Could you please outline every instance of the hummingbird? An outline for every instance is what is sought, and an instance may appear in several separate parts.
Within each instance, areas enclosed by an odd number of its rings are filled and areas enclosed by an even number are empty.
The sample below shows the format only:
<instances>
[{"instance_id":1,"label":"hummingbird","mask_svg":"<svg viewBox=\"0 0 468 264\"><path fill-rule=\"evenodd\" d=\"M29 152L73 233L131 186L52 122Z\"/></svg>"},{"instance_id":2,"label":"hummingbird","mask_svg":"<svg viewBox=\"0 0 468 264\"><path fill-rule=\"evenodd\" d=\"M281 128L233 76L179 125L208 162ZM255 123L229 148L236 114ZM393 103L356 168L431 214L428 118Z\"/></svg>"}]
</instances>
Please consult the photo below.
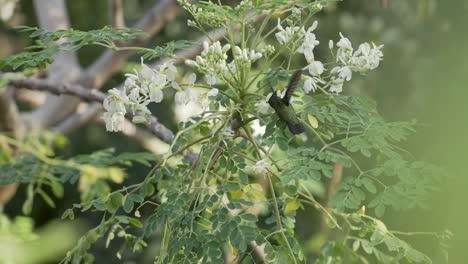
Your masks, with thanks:
<instances>
[{"instance_id":1,"label":"hummingbird","mask_svg":"<svg viewBox=\"0 0 468 264\"><path fill-rule=\"evenodd\" d=\"M281 99L277 94L275 90L271 87L273 93L268 101L269 105L273 108L281 120L286 123L288 127L292 134L300 134L306 131L303 124L302 124L290 102L293 94L301 77L302 70L297 70L292 76L290 80L286 89L285 95Z\"/></svg>"}]
</instances>

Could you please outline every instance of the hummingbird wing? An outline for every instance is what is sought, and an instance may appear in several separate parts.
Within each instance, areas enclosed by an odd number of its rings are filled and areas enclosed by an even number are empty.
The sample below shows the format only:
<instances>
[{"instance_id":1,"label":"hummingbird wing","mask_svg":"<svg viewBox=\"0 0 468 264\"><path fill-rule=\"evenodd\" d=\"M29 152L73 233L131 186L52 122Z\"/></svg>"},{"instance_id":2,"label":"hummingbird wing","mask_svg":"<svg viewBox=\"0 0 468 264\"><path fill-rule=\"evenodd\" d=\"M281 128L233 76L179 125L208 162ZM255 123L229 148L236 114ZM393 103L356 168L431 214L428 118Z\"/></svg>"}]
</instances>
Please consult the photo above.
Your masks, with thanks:
<instances>
[{"instance_id":1,"label":"hummingbird wing","mask_svg":"<svg viewBox=\"0 0 468 264\"><path fill-rule=\"evenodd\" d=\"M303 70L297 70L292 76L287 87L286 92L283 98L282 97L282 101L288 105L289 105L290 101L291 98L294 93L294 92L301 77L302 71Z\"/></svg>"}]
</instances>

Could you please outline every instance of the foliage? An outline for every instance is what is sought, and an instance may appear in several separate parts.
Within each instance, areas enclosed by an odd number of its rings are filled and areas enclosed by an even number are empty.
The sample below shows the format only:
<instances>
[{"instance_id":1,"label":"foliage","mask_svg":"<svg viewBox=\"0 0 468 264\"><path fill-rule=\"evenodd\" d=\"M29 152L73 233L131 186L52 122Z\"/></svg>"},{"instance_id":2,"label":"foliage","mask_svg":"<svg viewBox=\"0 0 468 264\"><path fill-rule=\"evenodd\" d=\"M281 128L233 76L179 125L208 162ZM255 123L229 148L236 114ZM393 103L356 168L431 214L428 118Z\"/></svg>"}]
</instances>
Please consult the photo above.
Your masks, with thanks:
<instances>
[{"instance_id":1,"label":"foliage","mask_svg":"<svg viewBox=\"0 0 468 264\"><path fill-rule=\"evenodd\" d=\"M138 38L147 37L145 32L135 29L127 29L129 28L117 29L107 26L100 29L87 31L83 31L72 29L66 29L53 31L49 31L35 27L21 26L16 28L22 32L29 32L31 38L38 38L32 46L28 47L28 51L5 57L0 59L0 69L8 66L17 69L21 67L36 67L45 68L47 64L53 63L53 58L57 53L76 50L88 45L98 45L118 51L127 49L129 47L118 47L115 43L121 43ZM187 48L193 42L181 40L167 43L165 46L152 49L144 48L133 48L145 58L152 59L172 55L175 50Z\"/></svg>"},{"instance_id":2,"label":"foliage","mask_svg":"<svg viewBox=\"0 0 468 264\"><path fill-rule=\"evenodd\" d=\"M318 263L396 263L401 261L427 263L432 261L398 236L413 234L389 230L382 221L372 216L381 217L386 212L425 206L425 202L436 187L442 171L434 166L416 160L399 146L417 126L416 122L386 122L377 112L375 103L365 98L341 94L344 85L357 73L363 74L378 67L383 55L380 46L363 42L356 51L349 40L342 35L335 48L333 40L329 45L331 62L323 63L315 59L312 49L319 44L314 33L317 23L311 21L313 15L325 5L326 1L243 1L235 7L203 1L197 4L181 1L181 5L195 18L187 23L205 33L222 26L226 31L226 40L203 43L203 52L193 60L186 60L190 77L180 76L172 61L154 70L142 62L141 70L127 76L123 90L112 89L104 103L106 128L111 131L121 131L125 114L131 112L135 123L145 122L152 115L146 105L161 102L164 96L163 89L174 87L176 104L198 100L204 111L181 123L168 152L158 157L148 153L124 153L116 155L111 149L65 159L54 157L51 145L63 145L63 137L48 133L18 141L2 135L0 141L2 149L0 173L0 184L19 182L28 183L27 198L23 207L24 214L30 213L35 194L39 194L46 203L53 207L54 201L43 188L48 185L55 197L62 198L64 182L77 183L82 199L64 212L63 217L73 220L78 213L102 215L100 224L86 233L63 259L64 263L93 262L89 249L104 236L107 244L122 243L122 248L114 254L120 259L127 251L140 252L147 246L147 241L156 234L160 239L160 248L155 263L223 263L226 256L240 263L305 263L313 259ZM48 32L40 29L24 27L24 31L32 31L32 36L42 38L32 49L40 49L4 58L0 66L44 66L58 52L80 48L86 45L99 45L116 50L136 50L148 59L171 55L176 49L189 48L190 41L175 41L154 49L132 47L118 48L113 43L142 36L140 31L107 28L86 32L67 30ZM308 206L318 209L338 236L327 238L319 257L306 254L296 232L296 212ZM122 186L125 174L122 167L139 163L152 168L137 184ZM337 193L319 203L312 187L314 183L336 188ZM282 100L284 109L271 110L271 96L291 95L295 91L292 100ZM306 133L295 135L286 126L296 120L306 127ZM298 84L286 84L291 75L298 71L307 72ZM344 166L343 179L339 180L333 168L340 165ZM266 127L264 132L255 131L253 120ZM450 236L436 233L427 233L443 241ZM263 22L257 23L255 15L265 12ZM196 80L196 72L206 78L206 83ZM274 16L283 16L275 23L269 23ZM192 90L198 90L198 98L191 97ZM365 207L374 209L371 215L366 214ZM280 56L285 54L288 60L280 61ZM67 39L59 44L53 41ZM260 247L264 254L257 254Z\"/></svg>"}]
</instances>

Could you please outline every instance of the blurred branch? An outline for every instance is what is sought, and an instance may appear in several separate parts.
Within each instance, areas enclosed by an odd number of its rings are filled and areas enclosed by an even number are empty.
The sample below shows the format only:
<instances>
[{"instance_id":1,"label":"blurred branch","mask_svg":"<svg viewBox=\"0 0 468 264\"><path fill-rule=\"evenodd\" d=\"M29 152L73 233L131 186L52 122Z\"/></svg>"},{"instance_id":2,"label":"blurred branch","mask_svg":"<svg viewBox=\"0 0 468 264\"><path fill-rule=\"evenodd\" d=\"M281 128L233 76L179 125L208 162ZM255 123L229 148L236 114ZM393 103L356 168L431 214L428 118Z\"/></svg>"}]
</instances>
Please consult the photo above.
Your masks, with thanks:
<instances>
[{"instance_id":1,"label":"blurred branch","mask_svg":"<svg viewBox=\"0 0 468 264\"><path fill-rule=\"evenodd\" d=\"M23 125L19 117L19 113L16 105L13 99L13 91L10 89L0 90L0 131L4 132L11 133L14 138L17 139L21 138L23 130ZM0 208L13 198L20 183L13 183L5 186L0 186Z\"/></svg>"},{"instance_id":2,"label":"blurred branch","mask_svg":"<svg viewBox=\"0 0 468 264\"><path fill-rule=\"evenodd\" d=\"M50 70L52 80L61 80L61 82L75 82L89 88L99 87L114 73L121 68L125 61L135 52L129 51L119 52L107 50L89 67L85 71L81 72L76 57L76 53L61 53L56 59ZM60 97L50 96L43 105L42 105L32 113L24 114L23 117L31 128L39 128L57 125L57 123L67 118L76 108L80 101L75 98L61 95ZM151 36L160 31L166 24L174 19L180 10L176 0L161 0L133 27L141 29L146 32ZM41 22L41 27L51 30L69 27L68 19L66 12L65 3L61 0L35 0L35 6ZM126 43L132 46L143 46L150 38L142 38Z\"/></svg>"},{"instance_id":3,"label":"blurred branch","mask_svg":"<svg viewBox=\"0 0 468 264\"><path fill-rule=\"evenodd\" d=\"M18 101L26 104L34 108L37 107L45 102L47 94L41 91L35 90L24 89L20 88L16 88L14 98Z\"/></svg>"},{"instance_id":4,"label":"blurred branch","mask_svg":"<svg viewBox=\"0 0 468 264\"><path fill-rule=\"evenodd\" d=\"M227 35L227 30L224 28L219 28L208 32L208 34L201 37L195 42L199 43L193 45L188 49L182 50L175 52L174 57L179 58L185 58L183 59L174 59L174 64L180 64L184 62L184 59L191 59L195 57L202 51L203 47L203 42L210 41L215 41L219 40L223 38ZM266 18L267 13L262 14L253 16L253 14L248 15L255 22L261 21ZM170 58L163 58L154 63L153 66L161 65L170 60L173 60ZM240 25L238 25L234 27L231 29L236 32L240 30Z\"/></svg>"},{"instance_id":5,"label":"blurred branch","mask_svg":"<svg viewBox=\"0 0 468 264\"><path fill-rule=\"evenodd\" d=\"M21 138L22 127L23 125L19 117L19 112L15 103L13 99L13 89L5 89L0 91L0 130L6 132L12 133L15 138Z\"/></svg>"},{"instance_id":6,"label":"blurred branch","mask_svg":"<svg viewBox=\"0 0 468 264\"><path fill-rule=\"evenodd\" d=\"M332 209L331 205L330 205L332 197L337 194L336 186L342 181L343 169L343 165L338 162L334 164L333 170L333 174L328 187L324 204L328 211L331 211ZM321 230L324 235L327 235L329 230L328 227L327 221L328 217L325 213L322 213L321 222Z\"/></svg>"},{"instance_id":7,"label":"blurred branch","mask_svg":"<svg viewBox=\"0 0 468 264\"><path fill-rule=\"evenodd\" d=\"M126 28L125 24L124 17L122 0L109 0L110 9L110 17L112 25L115 28Z\"/></svg>"},{"instance_id":8,"label":"blurred branch","mask_svg":"<svg viewBox=\"0 0 468 264\"><path fill-rule=\"evenodd\" d=\"M88 87L99 87L116 72L121 69L126 60L135 52L133 51L120 51L106 50L95 62L86 69L83 75L80 79L81 84ZM150 36L157 34L167 23L173 21L175 18L182 10L178 5L176 0L161 0L156 3L132 28L140 29L146 32ZM147 37L145 38L138 38L125 44L128 46L143 46L151 39Z\"/></svg>"},{"instance_id":9,"label":"blurred branch","mask_svg":"<svg viewBox=\"0 0 468 264\"><path fill-rule=\"evenodd\" d=\"M159 138L146 129L137 126L129 120L125 120L124 122L122 131L120 133L141 146L148 151L152 153L158 154L162 154L166 153L168 149L168 145ZM105 124L103 118L97 118L92 121L95 123L104 126Z\"/></svg>"},{"instance_id":10,"label":"blurred branch","mask_svg":"<svg viewBox=\"0 0 468 264\"><path fill-rule=\"evenodd\" d=\"M28 127L33 128L39 128L46 127L64 118L69 113L74 110L74 106L80 102L73 97L63 96L59 97L50 95L41 106L31 113L23 115L25 121ZM39 27L52 31L60 29L66 29L70 28L70 24L66 5L64 0L34 0L33 3L39 22ZM54 57L54 62L48 68L48 77L52 80L59 80L62 82L71 82L75 80L80 76L81 68L75 51L61 52Z\"/></svg>"},{"instance_id":11,"label":"blurred branch","mask_svg":"<svg viewBox=\"0 0 468 264\"><path fill-rule=\"evenodd\" d=\"M26 78L22 78L20 79L10 80L9 84L14 87L31 89L36 90L47 91L56 94L64 94L76 96L85 101L92 102L97 102L87 107L81 112L72 115L66 120L53 128L56 130L63 133L68 133L86 123L95 117L97 113L102 112L102 103L106 97L106 94L97 90L88 89L79 85L71 84L66 84L44 79ZM174 133L158 121L156 117L152 116L147 127L153 134L160 138L165 142L169 144L174 140ZM134 117L132 113L127 113L130 119Z\"/></svg>"},{"instance_id":12,"label":"blurred branch","mask_svg":"<svg viewBox=\"0 0 468 264\"><path fill-rule=\"evenodd\" d=\"M82 100L87 101L93 101L102 102L106 96L105 94L99 91L85 88L79 85L62 83L50 80L50 79L23 78L22 78L20 79L10 80L9 84L17 88L25 88L34 90L45 91L58 95L64 94L68 95L72 95L78 97Z\"/></svg>"},{"instance_id":13,"label":"blurred branch","mask_svg":"<svg viewBox=\"0 0 468 264\"><path fill-rule=\"evenodd\" d=\"M52 130L64 134L70 133L93 120L97 115L101 113L103 109L101 103L92 103L90 104L84 104L79 107L78 111L67 117L67 119L52 127Z\"/></svg>"},{"instance_id":14,"label":"blurred branch","mask_svg":"<svg viewBox=\"0 0 468 264\"><path fill-rule=\"evenodd\" d=\"M80 113L76 113L70 116L66 119L59 123L54 126L57 130L64 133L69 132L94 119L98 114L102 112L102 104L91 103L93 104L88 105L86 110ZM195 56L199 54L202 49L202 43L210 39L213 40L218 40L222 38L227 34L226 29L220 28L221 29L214 30L209 33L208 36L204 36L198 39L199 44L193 45L190 49L184 50L179 51L174 54L177 57L188 59L194 58ZM252 18L256 21L262 21L266 16L266 14L261 14ZM167 143L172 140L172 139L169 133L164 133L164 137L163 141ZM156 62L153 66L159 65L171 59L169 58L165 58ZM183 63L183 59L175 60L175 64ZM108 54L114 54L115 52L109 50ZM235 26L234 30L239 30L239 26ZM106 52L100 60L104 60ZM121 84L119 89L122 89L123 84ZM154 122L154 124L161 124L158 122ZM151 130L158 129L156 127ZM93 66L89 67L92 68Z\"/></svg>"}]
</instances>

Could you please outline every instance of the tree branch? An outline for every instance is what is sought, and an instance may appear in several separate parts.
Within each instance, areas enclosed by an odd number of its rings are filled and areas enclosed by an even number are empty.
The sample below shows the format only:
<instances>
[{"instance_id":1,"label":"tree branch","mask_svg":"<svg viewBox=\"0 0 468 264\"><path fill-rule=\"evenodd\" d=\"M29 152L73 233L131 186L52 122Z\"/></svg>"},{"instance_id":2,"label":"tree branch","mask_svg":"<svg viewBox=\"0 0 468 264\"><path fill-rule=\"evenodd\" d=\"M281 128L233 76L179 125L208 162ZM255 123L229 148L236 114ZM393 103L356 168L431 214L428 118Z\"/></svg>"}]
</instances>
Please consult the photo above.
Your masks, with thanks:
<instances>
[{"instance_id":1,"label":"tree branch","mask_svg":"<svg viewBox=\"0 0 468 264\"><path fill-rule=\"evenodd\" d=\"M124 17L122 0L109 0L110 19L113 27L116 28L126 28L125 24Z\"/></svg>"},{"instance_id":2,"label":"tree branch","mask_svg":"<svg viewBox=\"0 0 468 264\"><path fill-rule=\"evenodd\" d=\"M190 59L195 57L202 51L203 47L203 42L213 40L211 41L216 41L224 38L227 34L227 30L224 28L219 28L209 32L206 36L200 37L197 41L198 44L193 45L190 49L182 50L178 51L174 54L176 58L185 58L183 59L175 59L173 64L180 64L184 62L184 59ZM253 13L247 16L252 16L253 21L257 22L261 21L266 18L267 13L262 14L253 16ZM164 58L159 60L152 65L153 67L159 65L163 64L172 58ZM233 31L240 31L240 24L232 28Z\"/></svg>"},{"instance_id":3,"label":"tree branch","mask_svg":"<svg viewBox=\"0 0 468 264\"><path fill-rule=\"evenodd\" d=\"M44 79L22 78L20 79L10 80L9 84L14 87L31 89L36 90L47 91L56 94L63 94L72 95L89 102L98 102L92 104L83 111L73 115L64 122L54 127L54 130L64 133L67 133L86 123L102 111L102 103L106 97L106 94L97 90L93 90L85 88L79 85L60 83ZM174 137L174 133L158 121L156 117L152 116L147 127L152 133L168 144L172 143ZM131 113L127 113L130 119L134 117Z\"/></svg>"},{"instance_id":4,"label":"tree branch","mask_svg":"<svg viewBox=\"0 0 468 264\"><path fill-rule=\"evenodd\" d=\"M99 87L116 72L121 69L126 60L135 52L133 51L120 51L106 50L93 64L86 69L80 81L81 84L87 87ZM175 19L175 17L182 11L176 0L161 0L150 9L147 14L145 14L141 20L131 27L143 30L150 36L157 34L167 23ZM139 38L126 43L127 46L143 46L148 42L149 38Z\"/></svg>"},{"instance_id":5,"label":"tree branch","mask_svg":"<svg viewBox=\"0 0 468 264\"><path fill-rule=\"evenodd\" d=\"M68 75L54 77L55 81L59 79L66 82L76 82L86 87L92 88L99 87L114 73L121 68L130 55L134 53L133 51L116 52L111 50L107 50L89 67L82 73L79 67L76 59L75 53L62 53L58 55L64 57L63 61L58 56L55 61L58 69L54 70L51 69L51 73L58 72L68 73ZM31 128L39 128L57 125L57 123L63 120L75 110L80 101L73 97L63 96L58 97L50 96L43 105L42 105L32 113L22 115ZM133 27L141 29L146 32L151 36L160 31L168 22L173 20L180 10L176 0L161 0ZM68 27L68 20L63 0L35 0L35 6L39 17L43 17L41 27L51 30ZM147 37L128 42L127 45L138 46L142 46L148 41ZM52 23L55 18L57 15L59 23ZM64 63L58 63L61 62L72 62L70 66Z\"/></svg>"},{"instance_id":6,"label":"tree branch","mask_svg":"<svg viewBox=\"0 0 468 264\"><path fill-rule=\"evenodd\" d=\"M331 205L331 199L335 196L337 192L336 187L342 180L343 174L343 166L341 163L337 162L334 165L333 170L333 174L328 186L324 203L325 207L330 211L334 210L333 209ZM323 212L322 211L321 220L321 233L328 236L329 230L327 222L328 216Z\"/></svg>"},{"instance_id":7,"label":"tree branch","mask_svg":"<svg viewBox=\"0 0 468 264\"><path fill-rule=\"evenodd\" d=\"M21 138L23 130L23 125L19 117L19 113L16 105L13 100L13 91L10 89L6 89L0 92L0 131L8 132L11 133L14 138L17 139ZM5 186L0 186L0 207L4 205L13 198L20 183L13 183Z\"/></svg>"},{"instance_id":8,"label":"tree branch","mask_svg":"<svg viewBox=\"0 0 468 264\"><path fill-rule=\"evenodd\" d=\"M80 102L72 97L63 96L59 97L55 96L49 96L44 104L31 113L23 115L23 119L28 127L33 128L42 128L54 123L62 119L75 109L72 107ZM51 31L70 28L70 25L66 5L64 0L33 0L40 27ZM61 52L54 57L54 62L48 68L48 77L53 80L59 80L62 82L71 82L77 79L81 73L81 68L75 51Z\"/></svg>"},{"instance_id":9,"label":"tree branch","mask_svg":"<svg viewBox=\"0 0 468 264\"><path fill-rule=\"evenodd\" d=\"M102 102L106 96L105 94L97 90L87 89L79 85L71 84L61 83L47 79L25 78L10 80L9 84L17 88L25 88L34 90L45 91L49 92L56 95L66 94L67 95L72 95L78 97L82 100L90 102Z\"/></svg>"},{"instance_id":10,"label":"tree branch","mask_svg":"<svg viewBox=\"0 0 468 264\"><path fill-rule=\"evenodd\" d=\"M13 99L13 89L6 89L2 91L0 89L0 130L3 131L9 132L13 134L14 138L20 138L23 129L23 125L19 117L19 112L15 103Z\"/></svg>"}]
</instances>

